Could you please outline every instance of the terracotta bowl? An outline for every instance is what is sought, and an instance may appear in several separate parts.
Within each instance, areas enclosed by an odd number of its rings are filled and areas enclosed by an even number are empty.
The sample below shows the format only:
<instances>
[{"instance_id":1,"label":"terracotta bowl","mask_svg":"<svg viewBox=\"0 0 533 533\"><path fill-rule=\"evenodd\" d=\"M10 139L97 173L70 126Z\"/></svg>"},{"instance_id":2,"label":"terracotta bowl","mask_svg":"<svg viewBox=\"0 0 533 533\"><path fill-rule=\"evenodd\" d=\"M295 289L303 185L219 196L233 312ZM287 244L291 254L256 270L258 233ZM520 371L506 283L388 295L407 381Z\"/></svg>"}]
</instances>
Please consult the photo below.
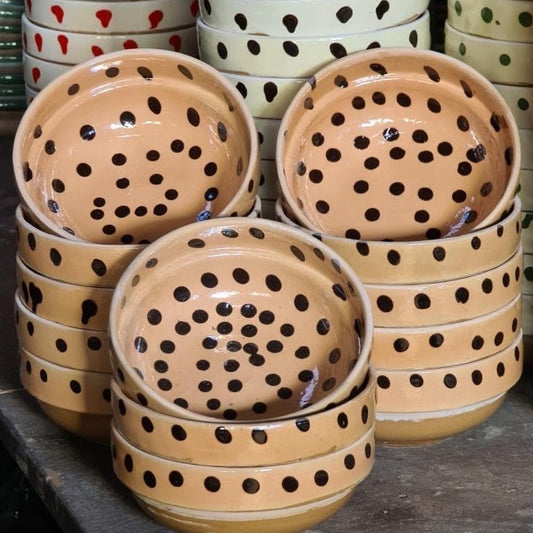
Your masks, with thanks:
<instances>
[{"instance_id":1,"label":"terracotta bowl","mask_svg":"<svg viewBox=\"0 0 533 533\"><path fill-rule=\"evenodd\" d=\"M41 91L21 121L15 137L13 155L14 171L21 198L31 215L42 228L63 237L100 243L144 244L181 225L213 216L245 215L253 208L259 177L259 158L257 134L252 118L240 94L220 73L196 59L169 51L144 49L116 52L73 67L64 75L54 80Z\"/></svg>"},{"instance_id":2,"label":"terracotta bowl","mask_svg":"<svg viewBox=\"0 0 533 533\"><path fill-rule=\"evenodd\" d=\"M500 221L484 228L450 238L413 241L369 241L332 236L318 232L310 232L341 255L354 269L364 283L404 284L443 281L465 277L499 266L516 253L521 238L521 202L517 197L510 212ZM277 202L275 210L277 219L287 224L299 226L286 213L285 203L281 197Z\"/></svg>"},{"instance_id":3,"label":"terracotta bowl","mask_svg":"<svg viewBox=\"0 0 533 533\"><path fill-rule=\"evenodd\" d=\"M391 370L377 368L377 413L411 413L455 409L490 399L507 391L516 384L522 373L523 360L522 339L521 329L516 335L513 343L496 353L483 358L465 363L437 368L410 370Z\"/></svg>"},{"instance_id":4,"label":"terracotta bowl","mask_svg":"<svg viewBox=\"0 0 533 533\"><path fill-rule=\"evenodd\" d=\"M311 237L277 222L237 218L207 221L178 229L159 239L135 258L117 285L112 301L109 328L112 347L112 362L119 385L130 397L156 411L173 416L206 420L258 420L302 416L348 398L353 388L361 386L367 374L373 327L368 298L357 276L337 254Z\"/></svg>"},{"instance_id":5,"label":"terracotta bowl","mask_svg":"<svg viewBox=\"0 0 533 533\"><path fill-rule=\"evenodd\" d=\"M505 100L509 106L516 120L518 127L522 129L533 129L533 86L529 86L494 84L495 87Z\"/></svg>"},{"instance_id":6,"label":"terracotta bowl","mask_svg":"<svg viewBox=\"0 0 533 533\"><path fill-rule=\"evenodd\" d=\"M111 409L110 374L77 370L68 368L45 361L21 348L20 353L20 380L27 392L37 400L44 413L54 422L65 429L84 438L108 444L111 419Z\"/></svg>"},{"instance_id":7,"label":"terracotta bowl","mask_svg":"<svg viewBox=\"0 0 533 533\"><path fill-rule=\"evenodd\" d=\"M344 33L366 32L377 29L399 25L419 16L426 10L429 4L429 0L412 0L408 2L378 2L374 0L331 0L327 2L320 0L286 0L282 2L275 0L199 0L201 18L210 26L226 30L251 34L262 34L287 37L296 36L338 35Z\"/></svg>"},{"instance_id":8,"label":"terracotta bowl","mask_svg":"<svg viewBox=\"0 0 533 533\"><path fill-rule=\"evenodd\" d=\"M429 15L427 11L420 17L400 25L365 32L341 33L330 36L316 35L309 37L280 37L257 34L249 35L233 31L222 30L208 25L199 18L197 23L199 55L202 60L220 70L226 72L266 77L287 77L298 78L312 76L318 70L328 64L351 53L369 48L386 47L412 47L424 49L430 49L430 39Z\"/></svg>"},{"instance_id":9,"label":"terracotta bowl","mask_svg":"<svg viewBox=\"0 0 533 533\"><path fill-rule=\"evenodd\" d=\"M365 384L354 396L341 404L321 412L282 421L246 423L240 422L229 423L207 422L176 418L153 411L129 399L114 380L112 384L112 406L116 427L124 437L134 445L149 453L183 462L219 466L251 466L281 464L310 458L343 448L366 433L375 420L375 372L372 368Z\"/></svg>"},{"instance_id":10,"label":"terracotta bowl","mask_svg":"<svg viewBox=\"0 0 533 533\"><path fill-rule=\"evenodd\" d=\"M83 371L111 373L108 341L106 332L102 331L69 327L41 317L30 311L23 302L21 295L17 292L15 296L15 310L17 338L20 346L27 351L47 361L58 365Z\"/></svg>"},{"instance_id":11,"label":"terracotta bowl","mask_svg":"<svg viewBox=\"0 0 533 533\"><path fill-rule=\"evenodd\" d=\"M37 273L26 266L17 255L16 264L17 288L24 304L31 312L42 318L72 327L86 329L105 331L108 323L109 309L113 292L112 288L77 285L55 280Z\"/></svg>"},{"instance_id":12,"label":"terracotta bowl","mask_svg":"<svg viewBox=\"0 0 533 533\"><path fill-rule=\"evenodd\" d=\"M84 32L107 33L127 33L168 29L177 27L194 25L198 9L193 0L138 0L134 2L127 1L63 0L39 0L26 3L26 16L36 24L54 29Z\"/></svg>"},{"instance_id":13,"label":"terracotta bowl","mask_svg":"<svg viewBox=\"0 0 533 533\"><path fill-rule=\"evenodd\" d=\"M449 0L448 21L452 27L462 32L494 39L523 42L533 42L533 33L531 29L533 17L533 7L530 1L524 0L503 1L499 0L462 0L453 2Z\"/></svg>"},{"instance_id":14,"label":"terracotta bowl","mask_svg":"<svg viewBox=\"0 0 533 533\"><path fill-rule=\"evenodd\" d=\"M502 97L487 80L467 65L437 52L407 49L379 49L357 53L336 62L318 72L293 100L282 121L277 146L278 174L283 195L291 211L303 227L335 236L373 240L417 240L456 236L497 222L512 205L518 183L520 164L520 143L514 117Z\"/></svg>"},{"instance_id":15,"label":"terracotta bowl","mask_svg":"<svg viewBox=\"0 0 533 533\"><path fill-rule=\"evenodd\" d=\"M459 31L446 22L445 27L445 42L444 49L445 53L468 64L492 82L503 84L533 85L533 71L531 63L531 58L533 54L533 42L518 42L482 37Z\"/></svg>"},{"instance_id":16,"label":"terracotta bowl","mask_svg":"<svg viewBox=\"0 0 533 533\"><path fill-rule=\"evenodd\" d=\"M32 88L39 91L49 84L54 79L67 72L72 68L73 64L59 63L38 58L26 53L23 53L23 70L25 83Z\"/></svg>"},{"instance_id":17,"label":"terracotta bowl","mask_svg":"<svg viewBox=\"0 0 533 533\"><path fill-rule=\"evenodd\" d=\"M515 254L501 265L486 271L469 276L448 281L405 285L364 284L371 301L375 325L381 327L403 327L438 326L450 323L460 322L490 313L504 306L520 294L523 281L523 250L521 244Z\"/></svg>"},{"instance_id":18,"label":"terracotta bowl","mask_svg":"<svg viewBox=\"0 0 533 533\"><path fill-rule=\"evenodd\" d=\"M522 237L521 237L523 248L525 253L533 253L533 211L522 211Z\"/></svg>"},{"instance_id":19,"label":"terracotta bowl","mask_svg":"<svg viewBox=\"0 0 533 533\"><path fill-rule=\"evenodd\" d=\"M267 467L219 467L179 462L152 455L134 446L124 438L113 423L111 433L111 445L114 471L120 481L142 499L147 498L166 505L169 514L180 515L180 508L193 509L207 513L224 511L229 516L246 514L247 520L254 519L254 512L289 508L324 499L349 489L354 489L370 472L374 462L374 431L371 427L364 435L340 450L304 460Z\"/></svg>"},{"instance_id":20,"label":"terracotta bowl","mask_svg":"<svg viewBox=\"0 0 533 533\"><path fill-rule=\"evenodd\" d=\"M511 302L491 313L467 320L446 324L439 327L432 326L407 328L393 327L386 328L374 327L374 341L372 355L372 363L381 369L394 370L404 370L428 369L461 364L475 361L492 355L513 343L522 325L522 295L518 294Z\"/></svg>"},{"instance_id":21,"label":"terracotta bowl","mask_svg":"<svg viewBox=\"0 0 533 533\"><path fill-rule=\"evenodd\" d=\"M194 24L188 26L155 31L139 31L135 30L125 33L101 33L81 32L53 29L35 24L23 14L22 19L22 38L23 50L35 57L39 57L46 60L62 63L76 64L104 54L121 50L151 48L177 52L196 57L199 53L196 38L196 28Z\"/></svg>"}]
</instances>

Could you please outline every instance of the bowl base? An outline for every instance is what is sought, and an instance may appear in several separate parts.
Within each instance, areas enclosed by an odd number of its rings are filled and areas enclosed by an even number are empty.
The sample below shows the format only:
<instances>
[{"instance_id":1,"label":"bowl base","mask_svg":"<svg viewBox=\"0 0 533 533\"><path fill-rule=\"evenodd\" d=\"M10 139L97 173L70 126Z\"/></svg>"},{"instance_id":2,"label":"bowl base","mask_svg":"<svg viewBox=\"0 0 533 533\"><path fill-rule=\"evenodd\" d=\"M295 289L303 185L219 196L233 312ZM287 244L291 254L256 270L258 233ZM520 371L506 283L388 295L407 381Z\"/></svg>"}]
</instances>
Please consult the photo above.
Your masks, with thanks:
<instances>
[{"instance_id":1,"label":"bowl base","mask_svg":"<svg viewBox=\"0 0 533 533\"><path fill-rule=\"evenodd\" d=\"M146 514L158 522L183 533L204 533L208 531L214 533L256 533L260 531L269 531L269 533L297 533L313 527L329 518L348 502L355 488L353 487L324 499L288 508L265 511L235 512L213 512L186 508L164 504L134 493L133 494L138 504Z\"/></svg>"},{"instance_id":2,"label":"bowl base","mask_svg":"<svg viewBox=\"0 0 533 533\"><path fill-rule=\"evenodd\" d=\"M430 413L412 413L408 414L388 413L376 413L376 420L375 435L377 444L389 446L409 446L426 445L438 442L474 427L485 421L498 410L505 398L505 393L486 401L462 408Z\"/></svg>"},{"instance_id":3,"label":"bowl base","mask_svg":"<svg viewBox=\"0 0 533 533\"><path fill-rule=\"evenodd\" d=\"M38 400L39 405L41 409L48 418L57 425L66 430L84 439L95 442L102 445L109 446L110 439L111 415L84 413L74 411L54 406Z\"/></svg>"}]
</instances>

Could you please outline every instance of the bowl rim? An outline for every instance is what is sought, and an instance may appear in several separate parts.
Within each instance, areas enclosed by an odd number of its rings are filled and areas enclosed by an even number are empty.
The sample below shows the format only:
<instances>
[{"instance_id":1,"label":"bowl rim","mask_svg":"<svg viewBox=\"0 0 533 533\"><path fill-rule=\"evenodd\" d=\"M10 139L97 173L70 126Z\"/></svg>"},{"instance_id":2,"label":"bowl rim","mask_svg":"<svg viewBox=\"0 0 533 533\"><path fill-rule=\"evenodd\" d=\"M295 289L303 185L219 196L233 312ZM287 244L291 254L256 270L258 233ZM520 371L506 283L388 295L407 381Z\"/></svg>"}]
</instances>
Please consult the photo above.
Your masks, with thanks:
<instances>
[{"instance_id":1,"label":"bowl rim","mask_svg":"<svg viewBox=\"0 0 533 533\"><path fill-rule=\"evenodd\" d=\"M356 63L366 63L382 59L411 56L416 58L420 61L427 59L439 64L447 64L459 72L463 72L475 79L489 96L495 100L504 113L504 117L509 126L509 132L513 150L513 158L509 178L501 198L486 217L471 228L469 232L484 228L496 222L514 197L518 185L522 154L517 123L509 106L502 96L488 79L469 65L451 56L435 51L415 48L395 47L393 48L378 48L364 50L350 54L325 66L316 72L297 92L286 110L281 122L276 142L276 166L281 194L299 221L312 231L324 233L321 229L313 224L294 199L290 191L284 175L285 135L290 123L294 121L293 115L300 107L300 103L308 92L311 84L317 82L322 78L336 72L341 72L344 67Z\"/></svg>"}]
</instances>

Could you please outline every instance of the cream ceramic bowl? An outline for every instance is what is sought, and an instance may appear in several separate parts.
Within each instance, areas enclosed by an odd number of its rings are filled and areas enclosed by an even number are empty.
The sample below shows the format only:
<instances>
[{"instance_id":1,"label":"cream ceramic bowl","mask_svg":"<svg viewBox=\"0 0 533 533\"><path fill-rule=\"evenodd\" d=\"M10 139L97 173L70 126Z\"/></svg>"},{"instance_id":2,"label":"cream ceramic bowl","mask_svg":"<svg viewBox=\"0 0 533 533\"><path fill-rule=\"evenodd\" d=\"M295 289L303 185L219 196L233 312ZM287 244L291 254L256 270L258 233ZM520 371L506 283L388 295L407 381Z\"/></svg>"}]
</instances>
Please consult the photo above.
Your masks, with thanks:
<instances>
[{"instance_id":1,"label":"cream ceramic bowl","mask_svg":"<svg viewBox=\"0 0 533 533\"><path fill-rule=\"evenodd\" d=\"M356 394L345 402L328 410L292 419L271 422L239 423L202 422L163 415L149 409L129 399L114 380L112 384L112 406L115 425L122 435L135 446L151 454L188 463L219 466L263 466L300 461L342 449L359 438L371 428L375 418L375 372L372 368L368 380Z\"/></svg>"},{"instance_id":2,"label":"cream ceramic bowl","mask_svg":"<svg viewBox=\"0 0 533 533\"><path fill-rule=\"evenodd\" d=\"M194 25L198 11L197 2L190 0L151 0L121 1L69 0L34 0L26 4L26 16L37 25L45 26L49 28L77 32L112 33L132 33L154 31Z\"/></svg>"},{"instance_id":3,"label":"cream ceramic bowl","mask_svg":"<svg viewBox=\"0 0 533 533\"><path fill-rule=\"evenodd\" d=\"M516 120L518 128L523 129L533 129L533 86L529 86L494 84L494 86L502 96L510 108Z\"/></svg>"},{"instance_id":4,"label":"cream ceramic bowl","mask_svg":"<svg viewBox=\"0 0 533 533\"><path fill-rule=\"evenodd\" d=\"M377 0L331 0L327 2L315 0L199 0L201 18L207 25L225 30L250 34L260 34L289 37L294 36L314 37L318 35L336 35L369 31L399 25L419 16L428 8L429 0L412 0L408 2L385 2Z\"/></svg>"},{"instance_id":5,"label":"cream ceramic bowl","mask_svg":"<svg viewBox=\"0 0 533 533\"><path fill-rule=\"evenodd\" d=\"M156 411L174 416L204 420L251 420L296 417L323 410L327 405L345 400L366 379L373 327L368 298L357 276L339 256L322 244L302 232L276 222L258 219L254 221L236 218L192 224L169 233L147 248L133 260L116 287L111 307L109 332L112 346L112 362L119 385L130 397Z\"/></svg>"},{"instance_id":6,"label":"cream ceramic bowl","mask_svg":"<svg viewBox=\"0 0 533 533\"><path fill-rule=\"evenodd\" d=\"M522 325L522 295L518 294L511 302L492 312L472 319L436 326L402 328L398 327L375 327L372 357L372 363L377 367L388 371L426 369L442 367L467 363L487 357L508 347L516 338Z\"/></svg>"},{"instance_id":7,"label":"cream ceramic bowl","mask_svg":"<svg viewBox=\"0 0 533 533\"><path fill-rule=\"evenodd\" d=\"M121 50L134 49L153 48L177 52L196 57L198 53L195 25L179 28L156 31L121 33L85 33L53 29L34 24L23 14L22 19L22 34L23 50L35 57L54 62L74 64L80 63L100 55Z\"/></svg>"},{"instance_id":8,"label":"cream ceramic bowl","mask_svg":"<svg viewBox=\"0 0 533 533\"><path fill-rule=\"evenodd\" d=\"M331 236L323 233L311 232L314 236L339 253L354 269L364 283L403 284L443 281L465 277L493 268L505 262L516 252L521 239L521 202L517 197L510 213L498 223L451 238L414 241L367 241ZM287 224L299 227L287 214L284 209L285 204L281 196L276 203L275 210L277 219Z\"/></svg>"},{"instance_id":9,"label":"cream ceramic bowl","mask_svg":"<svg viewBox=\"0 0 533 533\"><path fill-rule=\"evenodd\" d=\"M446 21L445 26L445 53L468 64L492 82L502 84L533 85L533 70L532 66L533 48L533 43L508 41L486 38L458 31Z\"/></svg>"},{"instance_id":10,"label":"cream ceramic bowl","mask_svg":"<svg viewBox=\"0 0 533 533\"><path fill-rule=\"evenodd\" d=\"M497 267L470 276L442 282L433 282L405 285L371 284L365 282L365 288L371 301L375 327L404 327L435 326L464 321L490 313L502 307L514 299L521 291L522 284L523 250L521 244L515 254L509 259Z\"/></svg>"},{"instance_id":11,"label":"cream ceramic bowl","mask_svg":"<svg viewBox=\"0 0 533 533\"><path fill-rule=\"evenodd\" d=\"M114 424L112 427L111 445L114 471L120 481L138 496L166 504L170 515L173 507L241 514L246 513L249 519L253 518L253 512L287 508L326 498L350 488L354 488L368 476L374 463L374 429L370 429L362 436L342 449L305 460L266 467L219 467L179 462L152 455L134 446L121 435Z\"/></svg>"},{"instance_id":12,"label":"cream ceramic bowl","mask_svg":"<svg viewBox=\"0 0 533 533\"><path fill-rule=\"evenodd\" d=\"M377 369L377 413L412 413L453 409L471 405L489 399L506 392L514 386L521 376L523 363L522 331L519 331L511 345L496 353L481 359L455 365L429 369L399 370Z\"/></svg>"},{"instance_id":13,"label":"cream ceramic bowl","mask_svg":"<svg viewBox=\"0 0 533 533\"><path fill-rule=\"evenodd\" d=\"M25 265L17 255L16 266L17 286L25 306L33 313L45 319L76 328L105 331L107 327L110 303L113 293L113 288L97 287L92 287L61 282L34 272Z\"/></svg>"},{"instance_id":14,"label":"cream ceramic bowl","mask_svg":"<svg viewBox=\"0 0 533 533\"><path fill-rule=\"evenodd\" d=\"M297 92L304 84L308 78L290 78L253 76L223 72L228 79L239 91L242 95L251 113L255 117L270 119L281 119L290 102Z\"/></svg>"},{"instance_id":15,"label":"cream ceramic bowl","mask_svg":"<svg viewBox=\"0 0 533 533\"><path fill-rule=\"evenodd\" d=\"M173 52L143 49L116 52L73 67L64 75L54 80L40 92L23 118L15 136L13 155L14 172L22 201L34 221L45 230L63 237L105 244L143 244L181 225L211 217L244 216L253 208L259 183L259 156L257 130L240 94L220 73L196 59Z\"/></svg>"},{"instance_id":16,"label":"cream ceramic bowl","mask_svg":"<svg viewBox=\"0 0 533 533\"><path fill-rule=\"evenodd\" d=\"M340 60L321 70L296 95L282 120L277 141L277 164L281 190L288 207L303 227L331 235L369 240L415 240L457 236L494 223L512 206L518 182L521 157L519 136L514 117L503 99L493 86L475 70L455 59L433 51L396 48L364 51Z\"/></svg>"},{"instance_id":17,"label":"cream ceramic bowl","mask_svg":"<svg viewBox=\"0 0 533 533\"><path fill-rule=\"evenodd\" d=\"M331 36L297 37L273 37L261 34L248 35L219 29L209 26L199 18L197 24L200 58L207 63L224 72L266 77L287 77L298 78L312 76L319 69L332 62L347 55L367 48L386 47L415 47L429 50L430 44L429 14L427 10L421 17L401 25L377 30L358 33L348 33Z\"/></svg>"},{"instance_id":18,"label":"cream ceramic bowl","mask_svg":"<svg viewBox=\"0 0 533 533\"><path fill-rule=\"evenodd\" d=\"M519 196L521 200L522 206L524 211L533 211L533 169L522 169L520 173L520 183Z\"/></svg>"},{"instance_id":19,"label":"cream ceramic bowl","mask_svg":"<svg viewBox=\"0 0 533 533\"><path fill-rule=\"evenodd\" d=\"M49 61L36 57L34 57L24 52L23 55L23 70L25 83L30 87L36 90L41 90L53 80L58 77L67 72L74 65Z\"/></svg>"},{"instance_id":20,"label":"cream ceramic bowl","mask_svg":"<svg viewBox=\"0 0 533 533\"><path fill-rule=\"evenodd\" d=\"M110 374L75 370L50 363L20 348L20 379L23 386L29 394L35 398L45 415L62 428L81 437L104 444L108 444L111 424L110 383Z\"/></svg>"},{"instance_id":21,"label":"cream ceramic bowl","mask_svg":"<svg viewBox=\"0 0 533 533\"><path fill-rule=\"evenodd\" d=\"M45 319L31 312L22 301L21 295L17 292L15 296L15 307L16 329L19 345L25 350L48 362L73 369L91 372L111 373L111 369L107 336L107 332L69 327L53 321Z\"/></svg>"},{"instance_id":22,"label":"cream ceramic bowl","mask_svg":"<svg viewBox=\"0 0 533 533\"><path fill-rule=\"evenodd\" d=\"M522 214L522 239L521 237L523 248L525 253L533 253L533 223L532 225L533 217L533 210L531 211L523 211Z\"/></svg>"},{"instance_id":23,"label":"cream ceramic bowl","mask_svg":"<svg viewBox=\"0 0 533 533\"><path fill-rule=\"evenodd\" d=\"M462 32L494 39L522 42L533 42L532 24L533 20L533 6L529 0L448 0L448 23L453 27Z\"/></svg>"}]
</instances>

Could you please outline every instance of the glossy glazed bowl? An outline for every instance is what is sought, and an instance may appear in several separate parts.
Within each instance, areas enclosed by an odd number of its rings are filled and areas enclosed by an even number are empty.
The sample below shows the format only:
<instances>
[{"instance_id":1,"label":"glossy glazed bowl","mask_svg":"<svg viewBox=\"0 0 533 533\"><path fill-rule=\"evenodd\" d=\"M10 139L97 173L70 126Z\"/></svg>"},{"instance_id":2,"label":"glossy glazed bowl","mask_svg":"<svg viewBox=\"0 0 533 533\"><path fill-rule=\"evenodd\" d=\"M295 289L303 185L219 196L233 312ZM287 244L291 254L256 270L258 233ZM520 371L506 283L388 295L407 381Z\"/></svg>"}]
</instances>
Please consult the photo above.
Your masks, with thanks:
<instances>
[{"instance_id":1,"label":"glossy glazed bowl","mask_svg":"<svg viewBox=\"0 0 533 533\"><path fill-rule=\"evenodd\" d=\"M518 183L520 164L520 142L514 117L502 97L486 79L465 64L437 52L407 49L382 49L361 52L340 60L318 72L292 101L282 121L277 143L277 165L282 194L291 212L303 227L331 235L368 240L417 240L456 236L493 224L511 207Z\"/></svg>"},{"instance_id":2,"label":"glossy glazed bowl","mask_svg":"<svg viewBox=\"0 0 533 533\"><path fill-rule=\"evenodd\" d=\"M492 312L472 319L436 326L402 328L398 327L375 327L372 361L378 368L390 370L407 370L428 369L467 363L487 357L508 347L516 338L522 325L522 295L518 294L511 302Z\"/></svg>"},{"instance_id":3,"label":"glossy glazed bowl","mask_svg":"<svg viewBox=\"0 0 533 533\"><path fill-rule=\"evenodd\" d=\"M369 31L399 25L417 17L425 11L429 4L429 0L413 0L409 2L384 2L377 0L336 0L325 2L318 0L213 0L199 0L200 17L207 25L225 30L253 34L264 34L274 36L299 36L334 35Z\"/></svg>"},{"instance_id":4,"label":"glossy glazed bowl","mask_svg":"<svg viewBox=\"0 0 533 533\"><path fill-rule=\"evenodd\" d=\"M521 201L517 198L513 204L512 210L499 222L484 228L450 238L414 241L369 241L332 236L318 232L310 232L317 238L339 253L354 269L364 283L404 284L443 281L469 276L499 266L511 257L517 250L521 236ZM276 218L286 224L299 226L287 215L285 202L279 197L275 207Z\"/></svg>"},{"instance_id":5,"label":"glossy glazed bowl","mask_svg":"<svg viewBox=\"0 0 533 533\"><path fill-rule=\"evenodd\" d=\"M23 14L22 19L22 36L23 50L35 57L54 62L76 64L104 54L122 50L132 49L153 48L177 52L196 57L198 53L195 25L156 31L136 31L125 33L100 33L78 32L54 29L49 28L35 24Z\"/></svg>"},{"instance_id":6,"label":"glossy glazed bowl","mask_svg":"<svg viewBox=\"0 0 533 533\"><path fill-rule=\"evenodd\" d=\"M109 326L113 364L118 383L128 396L156 411L173 416L206 420L262 420L300 416L322 410L328 405L346 400L355 386L360 387L367 375L373 324L367 295L357 276L336 253L306 234L273 221L236 219L207 221L183 227L162 237L134 259L117 285L112 301Z\"/></svg>"},{"instance_id":7,"label":"glossy glazed bowl","mask_svg":"<svg viewBox=\"0 0 533 533\"><path fill-rule=\"evenodd\" d=\"M113 292L113 288L76 285L56 280L42 275L28 268L17 255L16 265L17 288L24 304L31 312L42 318L72 327L77 328L105 331L107 327L110 305Z\"/></svg>"},{"instance_id":8,"label":"glossy glazed bowl","mask_svg":"<svg viewBox=\"0 0 533 533\"><path fill-rule=\"evenodd\" d=\"M473 35L459 31L446 22L445 27L445 44L444 49L445 53L468 64L492 82L502 84L533 85L533 60L533 42L520 42L495 39Z\"/></svg>"},{"instance_id":9,"label":"glossy glazed bowl","mask_svg":"<svg viewBox=\"0 0 533 533\"><path fill-rule=\"evenodd\" d=\"M196 59L167 50L142 50L116 52L73 67L64 75L54 80L39 93L21 122L14 142L13 159L15 176L22 201L32 218L45 230L67 238L109 244L132 244L145 243L181 225L206 218L248 214L254 205L259 178L259 156L257 134L252 118L240 94L220 73Z\"/></svg>"},{"instance_id":10,"label":"glossy glazed bowl","mask_svg":"<svg viewBox=\"0 0 533 533\"><path fill-rule=\"evenodd\" d=\"M128 1L68 0L35 0L26 4L26 16L36 24L54 29L78 32L113 33L126 33L161 30L194 25L198 11L197 3L192 0L138 0L134 2Z\"/></svg>"},{"instance_id":11,"label":"glossy glazed bowl","mask_svg":"<svg viewBox=\"0 0 533 533\"><path fill-rule=\"evenodd\" d=\"M168 512L179 514L179 508L194 509L204 512L224 512L228 514L246 515L248 520L253 519L253 512L289 508L324 499L358 485L370 472L374 462L374 447L373 428L341 450L304 460L268 467L215 467L169 460L144 452L127 441L113 424L111 442L114 470L119 480L138 496L168 505Z\"/></svg>"},{"instance_id":12,"label":"glossy glazed bowl","mask_svg":"<svg viewBox=\"0 0 533 533\"><path fill-rule=\"evenodd\" d=\"M298 78L312 76L318 70L328 64L351 53L368 48L387 47L415 47L429 50L430 44L429 15L427 10L422 16L404 24L376 30L357 33L343 33L330 36L317 35L313 37L277 37L260 34L251 35L219 29L208 25L200 18L197 22L199 56L205 62L224 72L267 77L287 77Z\"/></svg>"},{"instance_id":13,"label":"glossy glazed bowl","mask_svg":"<svg viewBox=\"0 0 533 533\"><path fill-rule=\"evenodd\" d=\"M325 411L291 419L269 422L258 421L253 423L225 422L202 422L163 415L147 408L129 399L114 380L112 384L112 406L115 425L122 435L135 446L151 454L188 463L221 466L264 466L294 462L329 453L343 448L359 438L370 429L375 418L375 371L371 369L368 380L354 396L341 404Z\"/></svg>"},{"instance_id":14,"label":"glossy glazed bowl","mask_svg":"<svg viewBox=\"0 0 533 533\"><path fill-rule=\"evenodd\" d=\"M21 295L17 292L15 296L15 307L16 329L19 345L25 350L49 362L62 366L83 371L111 373L111 369L107 336L107 332L70 327L41 317L30 311L23 302Z\"/></svg>"},{"instance_id":15,"label":"glossy glazed bowl","mask_svg":"<svg viewBox=\"0 0 533 533\"><path fill-rule=\"evenodd\" d=\"M529 0L515 0L511 1L501 0L448 0L448 21L451 26L460 31L471 34L495 39L522 42L533 42L533 33L531 29L533 18L533 7Z\"/></svg>"}]
</instances>

